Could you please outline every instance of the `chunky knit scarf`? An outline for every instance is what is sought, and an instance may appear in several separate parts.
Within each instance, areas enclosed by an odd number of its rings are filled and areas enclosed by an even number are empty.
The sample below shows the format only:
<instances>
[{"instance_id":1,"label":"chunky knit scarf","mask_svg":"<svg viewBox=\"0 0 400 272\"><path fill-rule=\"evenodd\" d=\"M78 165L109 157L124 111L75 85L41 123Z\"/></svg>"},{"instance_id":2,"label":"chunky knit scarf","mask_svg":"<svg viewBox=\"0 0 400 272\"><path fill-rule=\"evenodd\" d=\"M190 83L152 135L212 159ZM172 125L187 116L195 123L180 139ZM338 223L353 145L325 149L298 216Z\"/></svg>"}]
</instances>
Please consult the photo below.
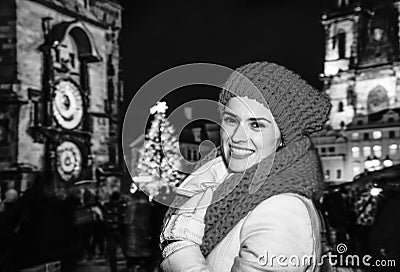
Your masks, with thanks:
<instances>
[{"instance_id":1,"label":"chunky knit scarf","mask_svg":"<svg viewBox=\"0 0 400 272\"><path fill-rule=\"evenodd\" d=\"M228 177L216 190L213 195L213 202L208 208L204 219L205 225L205 232L201 249L204 256L207 256L212 250L229 232L235 225L259 204L268 198L275 195L283 193L296 193L304 196L308 198L318 197L322 188L322 176L321 165L315 149L308 136L300 136L298 138L276 152L271 169L271 158L267 158L250 168L244 173L237 173ZM189 198L179 195L174 199L173 207L178 207L184 203ZM171 207L167 213L165 219L169 218L176 210ZM250 194L248 189L253 186L259 189ZM217 154L210 154L202 161L206 162L208 158L213 157Z\"/></svg>"}]
</instances>

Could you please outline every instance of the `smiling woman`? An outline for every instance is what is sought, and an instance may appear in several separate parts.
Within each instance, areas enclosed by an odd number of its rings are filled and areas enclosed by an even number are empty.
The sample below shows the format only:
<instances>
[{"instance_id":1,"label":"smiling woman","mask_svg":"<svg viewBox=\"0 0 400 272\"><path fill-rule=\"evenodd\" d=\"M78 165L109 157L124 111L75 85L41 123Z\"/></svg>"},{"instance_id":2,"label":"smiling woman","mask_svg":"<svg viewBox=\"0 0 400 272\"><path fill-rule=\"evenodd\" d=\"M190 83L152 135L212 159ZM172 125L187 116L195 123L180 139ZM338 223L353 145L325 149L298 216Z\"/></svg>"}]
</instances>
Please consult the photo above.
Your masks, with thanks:
<instances>
[{"instance_id":1,"label":"smiling woman","mask_svg":"<svg viewBox=\"0 0 400 272\"><path fill-rule=\"evenodd\" d=\"M323 181L320 161L308 135L321 129L327 120L330 108L329 100L294 73L279 65L266 62L258 62L242 66L229 76L220 95L221 129L221 150L216 158L205 158L197 170L182 183L179 192L185 192L175 200L176 209L171 208L167 214L160 240L164 259L160 267L165 271L319 271L318 262L321 256L320 221L312 200L320 195ZM291 262L294 260L308 260L308 262Z\"/></svg>"},{"instance_id":2,"label":"smiling woman","mask_svg":"<svg viewBox=\"0 0 400 272\"><path fill-rule=\"evenodd\" d=\"M232 172L243 172L248 168L259 162L275 151L280 142L280 133L275 121L270 110L256 100L245 97L234 97L228 101L222 116L221 143L223 155L228 163L228 169Z\"/></svg>"}]
</instances>

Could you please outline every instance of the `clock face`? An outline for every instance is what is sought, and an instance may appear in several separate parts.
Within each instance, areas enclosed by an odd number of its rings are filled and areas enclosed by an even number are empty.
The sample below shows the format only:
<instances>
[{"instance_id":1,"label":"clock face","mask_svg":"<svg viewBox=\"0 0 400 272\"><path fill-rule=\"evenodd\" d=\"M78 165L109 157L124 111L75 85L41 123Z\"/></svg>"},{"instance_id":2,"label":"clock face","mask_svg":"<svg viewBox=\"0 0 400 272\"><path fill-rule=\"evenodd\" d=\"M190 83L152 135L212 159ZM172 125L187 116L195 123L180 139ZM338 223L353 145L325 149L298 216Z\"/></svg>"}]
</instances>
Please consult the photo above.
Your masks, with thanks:
<instances>
[{"instance_id":1,"label":"clock face","mask_svg":"<svg viewBox=\"0 0 400 272\"><path fill-rule=\"evenodd\" d=\"M78 146L74 143L70 141L63 141L57 148L57 171L60 176L63 180L68 181L74 178L77 178L81 172L82 168L82 155L80 150Z\"/></svg>"},{"instance_id":2,"label":"clock face","mask_svg":"<svg viewBox=\"0 0 400 272\"><path fill-rule=\"evenodd\" d=\"M53 109L54 117L59 125L66 129L73 129L77 127L80 123L82 119L83 115L83 102L82 95L79 89L73 82L69 81L59 81L55 86L54 92Z\"/></svg>"}]
</instances>

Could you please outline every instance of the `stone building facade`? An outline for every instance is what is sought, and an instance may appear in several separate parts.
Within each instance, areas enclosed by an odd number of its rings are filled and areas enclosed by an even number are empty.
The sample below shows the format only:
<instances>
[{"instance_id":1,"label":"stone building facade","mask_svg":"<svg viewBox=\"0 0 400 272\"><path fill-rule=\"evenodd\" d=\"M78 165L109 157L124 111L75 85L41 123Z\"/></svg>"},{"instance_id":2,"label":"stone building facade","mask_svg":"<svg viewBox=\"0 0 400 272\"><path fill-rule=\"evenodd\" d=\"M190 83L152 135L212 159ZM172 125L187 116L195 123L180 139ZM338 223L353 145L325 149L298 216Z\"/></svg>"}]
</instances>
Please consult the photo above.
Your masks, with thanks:
<instances>
[{"instance_id":1,"label":"stone building facade","mask_svg":"<svg viewBox=\"0 0 400 272\"><path fill-rule=\"evenodd\" d=\"M400 57L399 52L400 30L400 1L388 0L381 1L369 0L328 0L326 4L326 10L321 19L325 30L325 54L324 71L320 77L324 84L324 92L329 95L332 106L328 127L313 139L319 151L327 181L351 181L355 176L364 172L400 163Z\"/></svg>"},{"instance_id":2,"label":"stone building facade","mask_svg":"<svg viewBox=\"0 0 400 272\"><path fill-rule=\"evenodd\" d=\"M123 86L120 73L120 54L118 38L121 27L121 6L116 0L1 0L0 6L0 180L3 191L11 186L20 191L24 191L32 182L37 173L43 173L42 183L57 191L71 186L75 183L84 180L92 180L111 169L118 172L121 164L121 156L118 147L118 128L119 110L123 95Z\"/></svg>"}]
</instances>

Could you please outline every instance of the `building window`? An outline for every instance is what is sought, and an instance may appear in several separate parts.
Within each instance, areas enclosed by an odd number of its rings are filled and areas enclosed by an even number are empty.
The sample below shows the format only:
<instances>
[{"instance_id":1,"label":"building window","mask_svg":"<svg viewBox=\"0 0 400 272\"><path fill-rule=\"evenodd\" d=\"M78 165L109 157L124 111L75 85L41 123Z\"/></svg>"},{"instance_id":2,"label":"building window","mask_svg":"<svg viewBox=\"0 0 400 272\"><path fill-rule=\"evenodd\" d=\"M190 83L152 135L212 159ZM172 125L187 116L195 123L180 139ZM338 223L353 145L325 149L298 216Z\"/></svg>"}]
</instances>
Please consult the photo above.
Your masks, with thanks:
<instances>
[{"instance_id":1,"label":"building window","mask_svg":"<svg viewBox=\"0 0 400 272\"><path fill-rule=\"evenodd\" d=\"M338 0L337 3L338 8L339 8L349 5L349 1L351 0Z\"/></svg>"},{"instance_id":2,"label":"building window","mask_svg":"<svg viewBox=\"0 0 400 272\"><path fill-rule=\"evenodd\" d=\"M330 179L330 171L328 168L325 172L325 179L328 180Z\"/></svg>"},{"instance_id":3,"label":"building window","mask_svg":"<svg viewBox=\"0 0 400 272\"><path fill-rule=\"evenodd\" d=\"M334 151L335 153L335 147L330 147L328 148L329 152L333 153Z\"/></svg>"},{"instance_id":4,"label":"building window","mask_svg":"<svg viewBox=\"0 0 400 272\"><path fill-rule=\"evenodd\" d=\"M365 157L369 157L371 154L371 147L369 146L364 146L363 149L363 154Z\"/></svg>"},{"instance_id":5,"label":"building window","mask_svg":"<svg viewBox=\"0 0 400 272\"><path fill-rule=\"evenodd\" d=\"M364 133L364 140L369 140L369 133Z\"/></svg>"},{"instance_id":6,"label":"building window","mask_svg":"<svg viewBox=\"0 0 400 272\"><path fill-rule=\"evenodd\" d=\"M373 135L372 133L373 137L373 139L380 139L382 136L382 132L380 131L373 131Z\"/></svg>"},{"instance_id":7,"label":"building window","mask_svg":"<svg viewBox=\"0 0 400 272\"><path fill-rule=\"evenodd\" d=\"M359 136L359 133L357 132L353 132L352 134L352 138L353 140L357 140Z\"/></svg>"},{"instance_id":8,"label":"building window","mask_svg":"<svg viewBox=\"0 0 400 272\"><path fill-rule=\"evenodd\" d=\"M358 120L357 123L358 127L359 126L363 125L363 121L362 120Z\"/></svg>"},{"instance_id":9,"label":"building window","mask_svg":"<svg viewBox=\"0 0 400 272\"><path fill-rule=\"evenodd\" d=\"M75 54L73 53L68 54L70 55L70 63L73 69L74 67L75 69Z\"/></svg>"},{"instance_id":10,"label":"building window","mask_svg":"<svg viewBox=\"0 0 400 272\"><path fill-rule=\"evenodd\" d=\"M324 147L321 148L321 153L325 153L326 152L326 148Z\"/></svg>"},{"instance_id":11,"label":"building window","mask_svg":"<svg viewBox=\"0 0 400 272\"><path fill-rule=\"evenodd\" d=\"M192 128L192 132L193 134L194 140L196 143L200 143L202 139L201 138L201 128Z\"/></svg>"},{"instance_id":12,"label":"building window","mask_svg":"<svg viewBox=\"0 0 400 272\"><path fill-rule=\"evenodd\" d=\"M341 179L341 170L339 169L337 169L336 173L336 177L337 179Z\"/></svg>"},{"instance_id":13,"label":"building window","mask_svg":"<svg viewBox=\"0 0 400 272\"><path fill-rule=\"evenodd\" d=\"M380 145L376 145L374 146L373 147L373 151L375 156L379 158L380 157L382 156L382 147Z\"/></svg>"},{"instance_id":14,"label":"building window","mask_svg":"<svg viewBox=\"0 0 400 272\"><path fill-rule=\"evenodd\" d=\"M357 146L353 146L351 150L352 150L352 154L353 158L356 158L360 157L360 148Z\"/></svg>"},{"instance_id":15,"label":"building window","mask_svg":"<svg viewBox=\"0 0 400 272\"><path fill-rule=\"evenodd\" d=\"M343 107L343 103L341 100L338 104L338 112L343 112L344 111L343 109L344 105Z\"/></svg>"},{"instance_id":16,"label":"building window","mask_svg":"<svg viewBox=\"0 0 400 272\"><path fill-rule=\"evenodd\" d=\"M344 59L346 56L346 34L342 29L337 35L338 49L338 53L339 59Z\"/></svg>"},{"instance_id":17,"label":"building window","mask_svg":"<svg viewBox=\"0 0 400 272\"><path fill-rule=\"evenodd\" d=\"M389 155L396 155L398 147L398 145L396 144L392 144L390 145L389 146Z\"/></svg>"},{"instance_id":18,"label":"building window","mask_svg":"<svg viewBox=\"0 0 400 272\"><path fill-rule=\"evenodd\" d=\"M395 137L395 131L389 131L389 137L390 139L394 139Z\"/></svg>"},{"instance_id":19,"label":"building window","mask_svg":"<svg viewBox=\"0 0 400 272\"><path fill-rule=\"evenodd\" d=\"M60 62L60 50L57 48L53 49L55 50L55 60L56 62Z\"/></svg>"}]
</instances>

